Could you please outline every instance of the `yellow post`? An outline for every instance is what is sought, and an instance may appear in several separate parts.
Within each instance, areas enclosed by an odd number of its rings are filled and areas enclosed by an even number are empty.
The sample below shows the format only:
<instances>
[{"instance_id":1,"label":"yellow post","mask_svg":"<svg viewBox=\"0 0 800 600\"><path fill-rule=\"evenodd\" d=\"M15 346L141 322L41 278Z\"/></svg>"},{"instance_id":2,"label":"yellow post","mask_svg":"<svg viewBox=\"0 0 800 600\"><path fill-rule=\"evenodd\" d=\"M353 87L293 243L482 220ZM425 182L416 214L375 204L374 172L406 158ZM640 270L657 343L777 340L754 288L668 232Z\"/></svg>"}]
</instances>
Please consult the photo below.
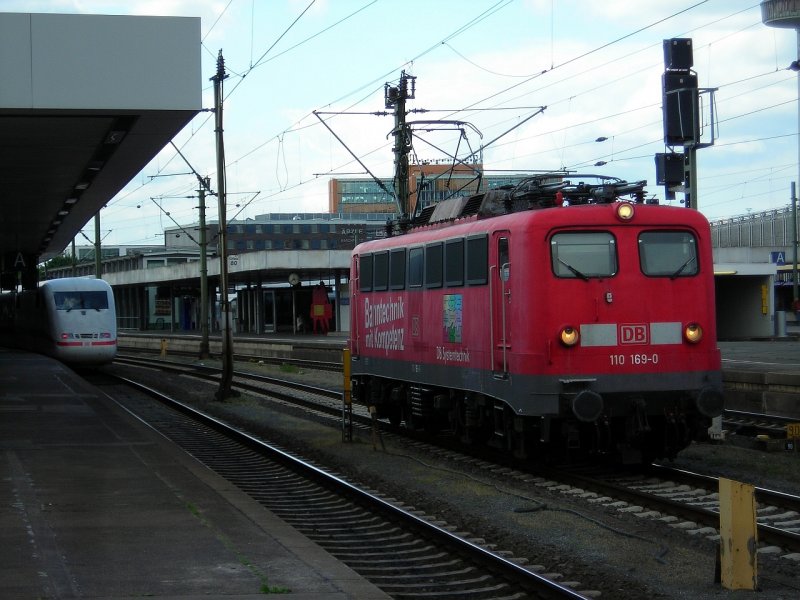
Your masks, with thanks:
<instances>
[{"instance_id":1,"label":"yellow post","mask_svg":"<svg viewBox=\"0 0 800 600\"><path fill-rule=\"evenodd\" d=\"M727 479L719 478L720 529L720 579L723 587L732 590L755 590L757 586L757 534L756 505L754 495L754 486Z\"/></svg>"},{"instance_id":2,"label":"yellow post","mask_svg":"<svg viewBox=\"0 0 800 600\"><path fill-rule=\"evenodd\" d=\"M162 359L166 358L168 346L168 342L167 339L162 338L161 340L160 349L160 355Z\"/></svg>"},{"instance_id":3,"label":"yellow post","mask_svg":"<svg viewBox=\"0 0 800 600\"><path fill-rule=\"evenodd\" d=\"M342 441L352 441L352 420L351 369L351 353L349 348L343 349L343 397L342 420Z\"/></svg>"},{"instance_id":4,"label":"yellow post","mask_svg":"<svg viewBox=\"0 0 800 600\"><path fill-rule=\"evenodd\" d=\"M787 435L786 450L793 451L798 451L798 445L800 445L800 423L791 423L787 425Z\"/></svg>"}]
</instances>

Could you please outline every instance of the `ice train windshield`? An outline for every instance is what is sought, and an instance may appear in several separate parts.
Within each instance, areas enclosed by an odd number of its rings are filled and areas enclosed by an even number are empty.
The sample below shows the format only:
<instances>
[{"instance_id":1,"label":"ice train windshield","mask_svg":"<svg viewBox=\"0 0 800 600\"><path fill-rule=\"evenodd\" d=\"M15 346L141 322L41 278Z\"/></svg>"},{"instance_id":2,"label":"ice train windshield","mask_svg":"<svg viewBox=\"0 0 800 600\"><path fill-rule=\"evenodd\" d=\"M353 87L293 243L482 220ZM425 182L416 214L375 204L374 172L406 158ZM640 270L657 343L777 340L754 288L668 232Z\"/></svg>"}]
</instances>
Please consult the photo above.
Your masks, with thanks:
<instances>
[{"instance_id":1,"label":"ice train windshield","mask_svg":"<svg viewBox=\"0 0 800 600\"><path fill-rule=\"evenodd\" d=\"M53 295L56 309L68 311L74 309L93 310L108 309L108 294L104 291L70 291L66 292L54 292Z\"/></svg>"}]
</instances>

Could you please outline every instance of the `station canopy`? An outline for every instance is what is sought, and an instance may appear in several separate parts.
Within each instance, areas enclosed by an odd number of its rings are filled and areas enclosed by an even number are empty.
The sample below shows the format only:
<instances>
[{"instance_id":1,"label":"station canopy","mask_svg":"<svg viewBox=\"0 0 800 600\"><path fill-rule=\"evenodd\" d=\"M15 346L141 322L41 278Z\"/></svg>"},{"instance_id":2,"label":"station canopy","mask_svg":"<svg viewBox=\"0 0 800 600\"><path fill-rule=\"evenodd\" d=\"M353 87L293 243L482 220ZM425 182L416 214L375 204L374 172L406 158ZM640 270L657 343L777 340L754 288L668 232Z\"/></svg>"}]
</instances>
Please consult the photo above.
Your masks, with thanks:
<instances>
[{"instance_id":1,"label":"station canopy","mask_svg":"<svg viewBox=\"0 0 800 600\"><path fill-rule=\"evenodd\" d=\"M0 13L0 129L0 245L3 277L20 272L29 276L37 263L63 251L79 231L201 110L200 18Z\"/></svg>"}]
</instances>

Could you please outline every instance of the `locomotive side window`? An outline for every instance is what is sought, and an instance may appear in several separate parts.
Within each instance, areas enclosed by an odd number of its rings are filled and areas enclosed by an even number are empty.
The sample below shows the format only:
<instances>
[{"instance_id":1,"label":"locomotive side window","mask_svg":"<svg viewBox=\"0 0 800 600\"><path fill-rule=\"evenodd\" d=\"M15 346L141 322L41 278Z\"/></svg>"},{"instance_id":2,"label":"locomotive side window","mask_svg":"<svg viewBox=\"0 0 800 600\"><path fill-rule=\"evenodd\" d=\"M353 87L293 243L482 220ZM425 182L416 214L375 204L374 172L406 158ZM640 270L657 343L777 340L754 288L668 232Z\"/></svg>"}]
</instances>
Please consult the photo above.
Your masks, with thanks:
<instances>
[{"instance_id":1,"label":"locomotive side window","mask_svg":"<svg viewBox=\"0 0 800 600\"><path fill-rule=\"evenodd\" d=\"M390 263L389 267L390 279L390 289L395 290L402 290L405 286L406 262L406 252L405 248L392 250L390 253Z\"/></svg>"},{"instance_id":2,"label":"locomotive side window","mask_svg":"<svg viewBox=\"0 0 800 600\"><path fill-rule=\"evenodd\" d=\"M488 269L488 237L484 235L466 238L466 281L467 285L479 285L486 284L488 279L487 275Z\"/></svg>"},{"instance_id":3,"label":"locomotive side window","mask_svg":"<svg viewBox=\"0 0 800 600\"><path fill-rule=\"evenodd\" d=\"M389 267L389 257L388 252L380 252L373 255L373 266L374 270L373 283L373 291L384 291L388 289Z\"/></svg>"},{"instance_id":4,"label":"locomotive side window","mask_svg":"<svg viewBox=\"0 0 800 600\"><path fill-rule=\"evenodd\" d=\"M373 255L359 255L359 291L364 292L368 292L372 290L373 278Z\"/></svg>"},{"instance_id":5,"label":"locomotive side window","mask_svg":"<svg viewBox=\"0 0 800 600\"><path fill-rule=\"evenodd\" d=\"M424 254L422 246L409 249L408 260L408 283L409 287L420 287L423 285L424 265Z\"/></svg>"},{"instance_id":6,"label":"locomotive side window","mask_svg":"<svg viewBox=\"0 0 800 600\"><path fill-rule=\"evenodd\" d=\"M641 269L644 274L649 276L674 278L692 276L698 274L697 243L693 234L686 231L650 231L639 234L639 253Z\"/></svg>"},{"instance_id":7,"label":"locomotive side window","mask_svg":"<svg viewBox=\"0 0 800 600\"><path fill-rule=\"evenodd\" d=\"M576 278L587 279L591 277L606 277L615 275L617 271L617 256L615 239L609 232L562 232L551 236L551 263L554 274L560 278Z\"/></svg>"},{"instance_id":8,"label":"locomotive side window","mask_svg":"<svg viewBox=\"0 0 800 600\"><path fill-rule=\"evenodd\" d=\"M446 240L445 247L445 282L448 287L461 286L464 284L464 239Z\"/></svg>"},{"instance_id":9,"label":"locomotive side window","mask_svg":"<svg viewBox=\"0 0 800 600\"><path fill-rule=\"evenodd\" d=\"M499 275L502 281L508 281L510 274L509 240L505 237L498 238L498 260L500 267Z\"/></svg>"},{"instance_id":10,"label":"locomotive side window","mask_svg":"<svg viewBox=\"0 0 800 600\"><path fill-rule=\"evenodd\" d=\"M442 287L443 271L443 243L435 243L426 246L425 259L425 286L428 288L435 288Z\"/></svg>"}]
</instances>

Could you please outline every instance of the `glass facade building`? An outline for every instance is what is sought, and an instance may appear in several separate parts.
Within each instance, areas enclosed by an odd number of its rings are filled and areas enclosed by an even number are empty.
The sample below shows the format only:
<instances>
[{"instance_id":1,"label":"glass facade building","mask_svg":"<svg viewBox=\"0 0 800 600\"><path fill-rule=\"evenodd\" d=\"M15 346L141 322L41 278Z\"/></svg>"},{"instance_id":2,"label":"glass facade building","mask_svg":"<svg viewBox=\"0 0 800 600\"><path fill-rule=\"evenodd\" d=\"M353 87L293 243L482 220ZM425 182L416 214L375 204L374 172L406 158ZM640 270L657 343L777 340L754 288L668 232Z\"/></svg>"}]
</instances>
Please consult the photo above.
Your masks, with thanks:
<instances>
[{"instance_id":1,"label":"glass facade building","mask_svg":"<svg viewBox=\"0 0 800 600\"><path fill-rule=\"evenodd\" d=\"M514 185L530 175L525 174L487 175L483 173L481 165L464 165L454 168L451 163L432 163L409 166L409 207L412 215L417 208L423 208L455 196L467 196L505 185ZM329 212L334 213L397 213L397 202L391 192L394 188L393 180L389 178L380 179L381 184L371 178L350 178L346 179L331 179L329 183Z\"/></svg>"},{"instance_id":2,"label":"glass facade building","mask_svg":"<svg viewBox=\"0 0 800 600\"><path fill-rule=\"evenodd\" d=\"M276 250L350 250L363 241L386 237L386 223L395 213L357 213L353 214L307 213L272 213L241 221L229 221L227 225L227 249L229 253L241 253L253 251ZM165 230L165 245L167 249L197 249L199 224L188 227ZM218 237L218 223L208 223L209 254L216 254L214 244Z\"/></svg>"}]
</instances>

